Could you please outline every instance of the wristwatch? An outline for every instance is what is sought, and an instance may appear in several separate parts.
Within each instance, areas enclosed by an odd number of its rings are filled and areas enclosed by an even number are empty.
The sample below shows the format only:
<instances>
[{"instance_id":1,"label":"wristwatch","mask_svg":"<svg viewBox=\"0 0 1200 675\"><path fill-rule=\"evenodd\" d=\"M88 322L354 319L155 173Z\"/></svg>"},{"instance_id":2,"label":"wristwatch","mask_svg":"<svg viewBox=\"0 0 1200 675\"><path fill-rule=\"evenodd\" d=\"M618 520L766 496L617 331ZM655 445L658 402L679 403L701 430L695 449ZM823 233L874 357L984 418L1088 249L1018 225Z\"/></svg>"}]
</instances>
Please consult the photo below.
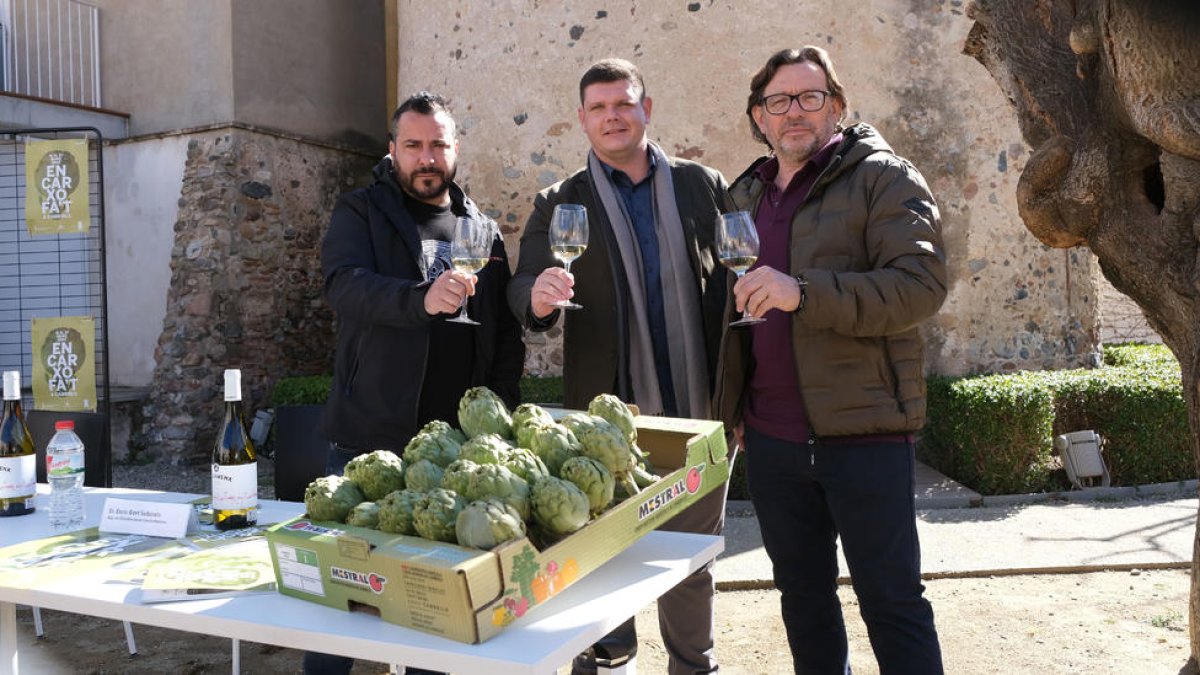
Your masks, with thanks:
<instances>
[{"instance_id":1,"label":"wristwatch","mask_svg":"<svg viewBox=\"0 0 1200 675\"><path fill-rule=\"evenodd\" d=\"M800 299L797 308L793 311L796 313L802 313L805 307L807 296L807 289L808 281L803 274L793 275L793 278L797 283L800 294Z\"/></svg>"}]
</instances>

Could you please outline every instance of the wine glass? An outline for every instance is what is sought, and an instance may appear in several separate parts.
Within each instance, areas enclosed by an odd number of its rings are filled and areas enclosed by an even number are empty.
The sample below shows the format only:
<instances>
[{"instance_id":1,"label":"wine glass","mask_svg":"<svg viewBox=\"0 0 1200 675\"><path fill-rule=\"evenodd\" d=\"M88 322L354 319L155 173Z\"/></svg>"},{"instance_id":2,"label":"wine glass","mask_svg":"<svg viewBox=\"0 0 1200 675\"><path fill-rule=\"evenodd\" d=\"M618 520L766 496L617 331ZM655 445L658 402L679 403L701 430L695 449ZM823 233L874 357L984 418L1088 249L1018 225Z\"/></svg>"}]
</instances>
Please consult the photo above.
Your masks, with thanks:
<instances>
[{"instance_id":1,"label":"wine glass","mask_svg":"<svg viewBox=\"0 0 1200 675\"><path fill-rule=\"evenodd\" d=\"M720 230L718 234L718 251L721 263L733 270L740 279L756 260L759 252L759 240L753 221L749 213L744 210L722 214ZM742 318L731 322L729 326L743 326L763 322L764 319L748 315L743 312Z\"/></svg>"},{"instance_id":2,"label":"wine glass","mask_svg":"<svg viewBox=\"0 0 1200 675\"><path fill-rule=\"evenodd\" d=\"M563 262L565 270L569 273L571 262L585 252L588 239L588 224L586 207L576 204L560 204L555 207L550 225L550 244L553 255ZM565 309L581 309L582 306L569 300L561 300L553 305Z\"/></svg>"},{"instance_id":3,"label":"wine glass","mask_svg":"<svg viewBox=\"0 0 1200 675\"><path fill-rule=\"evenodd\" d=\"M489 223L467 217L459 217L456 221L455 231L450 250L451 264L455 270L472 276L485 267L489 260L493 238L493 231ZM481 325L468 316L467 297L464 296L461 307L461 314L446 321L472 325Z\"/></svg>"}]
</instances>

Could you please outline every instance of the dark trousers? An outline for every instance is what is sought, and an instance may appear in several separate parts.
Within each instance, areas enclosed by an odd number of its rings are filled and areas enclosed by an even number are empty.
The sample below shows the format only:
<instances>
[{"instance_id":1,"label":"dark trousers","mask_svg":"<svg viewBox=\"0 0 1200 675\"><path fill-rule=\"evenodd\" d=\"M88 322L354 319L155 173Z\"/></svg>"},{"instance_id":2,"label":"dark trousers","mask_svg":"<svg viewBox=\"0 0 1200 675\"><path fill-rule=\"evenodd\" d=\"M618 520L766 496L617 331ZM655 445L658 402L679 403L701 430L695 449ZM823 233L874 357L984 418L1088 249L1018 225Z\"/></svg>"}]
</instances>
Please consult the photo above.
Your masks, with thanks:
<instances>
[{"instance_id":1,"label":"dark trousers","mask_svg":"<svg viewBox=\"0 0 1200 675\"><path fill-rule=\"evenodd\" d=\"M849 673L847 638L837 591L837 541L840 536L851 578L881 675L943 673L941 656L932 608L923 596L913 494L914 458L911 442L856 442L807 445L776 439L746 428L747 481L767 552L773 564L774 581L781 594L782 614L796 673Z\"/></svg>"},{"instance_id":2,"label":"dark trousers","mask_svg":"<svg viewBox=\"0 0 1200 675\"><path fill-rule=\"evenodd\" d=\"M337 655L307 651L303 653L302 666L304 675L349 675L354 663L354 658ZM340 475L344 472L345 466L357 453L353 450L341 449L334 445L331 445L327 462L326 475ZM405 671L406 675L446 675L437 671L408 667Z\"/></svg>"}]
</instances>

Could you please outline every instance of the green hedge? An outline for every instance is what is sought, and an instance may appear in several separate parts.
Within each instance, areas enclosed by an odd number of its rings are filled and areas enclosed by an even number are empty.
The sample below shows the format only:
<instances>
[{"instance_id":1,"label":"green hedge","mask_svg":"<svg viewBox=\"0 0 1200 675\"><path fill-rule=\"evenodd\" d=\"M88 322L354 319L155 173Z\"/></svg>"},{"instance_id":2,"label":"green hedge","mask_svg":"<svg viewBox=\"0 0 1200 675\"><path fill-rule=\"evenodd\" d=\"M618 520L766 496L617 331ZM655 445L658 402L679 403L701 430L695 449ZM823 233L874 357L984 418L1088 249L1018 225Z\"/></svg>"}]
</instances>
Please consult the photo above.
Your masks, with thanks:
<instances>
[{"instance_id":1,"label":"green hedge","mask_svg":"<svg viewBox=\"0 0 1200 675\"><path fill-rule=\"evenodd\" d=\"M1114 485L1130 485L1183 480L1196 475L1178 364L1168 349L1160 345L1121 345L1105 347L1102 368L949 378L929 377L929 413L926 427L918 446L918 456L932 467L986 495L1069 488L1059 460L1051 454L1053 435L1085 429L1096 430L1104 440L1104 458Z\"/></svg>"},{"instance_id":2,"label":"green hedge","mask_svg":"<svg viewBox=\"0 0 1200 675\"><path fill-rule=\"evenodd\" d=\"M271 406L306 405L315 405L324 404L329 394L332 380L332 375L314 375L312 376L301 376L285 377L278 380L273 390L271 397Z\"/></svg>"}]
</instances>

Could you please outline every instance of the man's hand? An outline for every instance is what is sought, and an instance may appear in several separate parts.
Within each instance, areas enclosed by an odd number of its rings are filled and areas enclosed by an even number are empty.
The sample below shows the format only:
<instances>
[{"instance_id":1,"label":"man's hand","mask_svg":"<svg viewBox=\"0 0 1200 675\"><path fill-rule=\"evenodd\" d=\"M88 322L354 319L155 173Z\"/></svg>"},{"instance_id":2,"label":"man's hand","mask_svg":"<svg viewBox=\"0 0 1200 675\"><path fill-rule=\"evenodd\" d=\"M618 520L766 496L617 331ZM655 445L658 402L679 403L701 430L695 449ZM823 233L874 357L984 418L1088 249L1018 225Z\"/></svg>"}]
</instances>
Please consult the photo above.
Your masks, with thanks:
<instances>
[{"instance_id":1,"label":"man's hand","mask_svg":"<svg viewBox=\"0 0 1200 675\"><path fill-rule=\"evenodd\" d=\"M733 434L736 446L739 451L744 452L746 451L746 447L744 439L744 423L738 423L733 430Z\"/></svg>"},{"instance_id":2,"label":"man's hand","mask_svg":"<svg viewBox=\"0 0 1200 675\"><path fill-rule=\"evenodd\" d=\"M568 300L573 297L574 276L563 269L558 267L548 267L536 279L531 291L531 310L534 317L540 320L546 318L557 309L554 305L558 302Z\"/></svg>"},{"instance_id":3,"label":"man's hand","mask_svg":"<svg viewBox=\"0 0 1200 675\"><path fill-rule=\"evenodd\" d=\"M760 317L772 309L779 309L785 312L794 312L799 306L801 295L799 285L793 277L764 265L747 273L734 285L734 293L737 310L746 312L749 316Z\"/></svg>"},{"instance_id":4,"label":"man's hand","mask_svg":"<svg viewBox=\"0 0 1200 675\"><path fill-rule=\"evenodd\" d=\"M466 296L474 295L476 279L474 275L470 275L448 269L440 275L431 285L426 293L424 301L424 310L431 316L439 314L452 314L460 308Z\"/></svg>"}]
</instances>

